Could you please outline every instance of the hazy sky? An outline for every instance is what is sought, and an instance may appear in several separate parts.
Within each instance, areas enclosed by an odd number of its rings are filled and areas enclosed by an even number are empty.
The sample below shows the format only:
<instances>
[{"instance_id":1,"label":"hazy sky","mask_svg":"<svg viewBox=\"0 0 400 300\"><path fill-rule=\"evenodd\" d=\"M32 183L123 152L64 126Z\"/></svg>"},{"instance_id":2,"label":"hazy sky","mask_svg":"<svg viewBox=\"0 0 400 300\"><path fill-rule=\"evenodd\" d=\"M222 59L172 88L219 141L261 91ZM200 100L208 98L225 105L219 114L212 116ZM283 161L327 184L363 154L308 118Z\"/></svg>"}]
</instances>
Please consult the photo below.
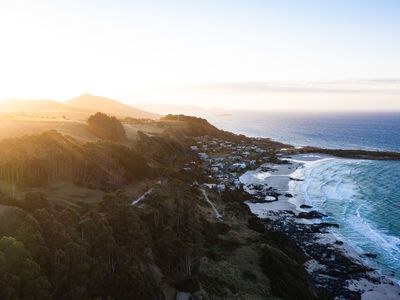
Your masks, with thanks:
<instances>
[{"instance_id":1,"label":"hazy sky","mask_svg":"<svg viewBox=\"0 0 400 300\"><path fill-rule=\"evenodd\" d=\"M375 0L311 1L294 0L256 1L247 0L213 1L202 0L196 1L113 1L0 0L0 97L66 99L86 92L120 99L130 103L149 101L234 108L323 109L364 109L400 110L400 1Z\"/></svg>"}]
</instances>

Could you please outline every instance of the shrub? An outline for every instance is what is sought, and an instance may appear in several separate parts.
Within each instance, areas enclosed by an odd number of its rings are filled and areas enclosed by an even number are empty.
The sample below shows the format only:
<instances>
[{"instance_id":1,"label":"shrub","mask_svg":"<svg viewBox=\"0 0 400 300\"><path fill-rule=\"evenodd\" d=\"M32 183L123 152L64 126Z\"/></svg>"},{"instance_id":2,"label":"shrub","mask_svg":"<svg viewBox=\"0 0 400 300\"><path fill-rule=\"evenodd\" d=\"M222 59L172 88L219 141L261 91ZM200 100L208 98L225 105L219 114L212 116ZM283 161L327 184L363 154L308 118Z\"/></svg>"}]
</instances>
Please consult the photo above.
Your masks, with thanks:
<instances>
[{"instance_id":1,"label":"shrub","mask_svg":"<svg viewBox=\"0 0 400 300\"><path fill-rule=\"evenodd\" d=\"M285 299L302 300L311 299L315 299L309 288L307 275L302 265L289 257L283 252L278 249L270 247L266 247L263 251L260 261L260 265L264 273L268 276L271 281L272 292L276 295Z\"/></svg>"}]
</instances>

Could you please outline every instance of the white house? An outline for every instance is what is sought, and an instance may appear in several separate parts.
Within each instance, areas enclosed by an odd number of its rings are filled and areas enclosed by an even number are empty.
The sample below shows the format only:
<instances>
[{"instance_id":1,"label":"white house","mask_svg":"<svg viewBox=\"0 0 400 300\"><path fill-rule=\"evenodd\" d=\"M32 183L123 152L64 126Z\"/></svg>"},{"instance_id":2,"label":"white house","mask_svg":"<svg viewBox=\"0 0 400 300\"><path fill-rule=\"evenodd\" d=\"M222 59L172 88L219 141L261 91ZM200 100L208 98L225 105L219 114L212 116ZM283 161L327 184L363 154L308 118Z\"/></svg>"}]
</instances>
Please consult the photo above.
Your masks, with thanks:
<instances>
[{"instance_id":1,"label":"white house","mask_svg":"<svg viewBox=\"0 0 400 300\"><path fill-rule=\"evenodd\" d=\"M207 160L208 159L208 155L205 153L198 153L199 158L203 160Z\"/></svg>"},{"instance_id":2,"label":"white house","mask_svg":"<svg viewBox=\"0 0 400 300\"><path fill-rule=\"evenodd\" d=\"M224 184L218 184L216 187L217 191L220 192L221 192L225 191L226 187Z\"/></svg>"}]
</instances>

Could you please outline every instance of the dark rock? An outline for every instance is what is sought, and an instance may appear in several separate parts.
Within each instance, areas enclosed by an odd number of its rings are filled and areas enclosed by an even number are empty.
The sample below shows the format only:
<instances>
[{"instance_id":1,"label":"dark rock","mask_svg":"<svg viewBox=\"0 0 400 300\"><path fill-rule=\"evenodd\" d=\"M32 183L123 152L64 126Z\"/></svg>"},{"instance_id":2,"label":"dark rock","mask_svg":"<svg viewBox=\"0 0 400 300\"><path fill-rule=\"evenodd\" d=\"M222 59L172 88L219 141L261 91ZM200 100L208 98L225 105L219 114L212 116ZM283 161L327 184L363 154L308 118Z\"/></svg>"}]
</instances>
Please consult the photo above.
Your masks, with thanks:
<instances>
[{"instance_id":1,"label":"dark rock","mask_svg":"<svg viewBox=\"0 0 400 300\"><path fill-rule=\"evenodd\" d=\"M297 218L308 219L319 219L323 217L324 217L328 216L324 214L314 210L313 211L307 212L300 212L297 217Z\"/></svg>"},{"instance_id":2,"label":"dark rock","mask_svg":"<svg viewBox=\"0 0 400 300\"><path fill-rule=\"evenodd\" d=\"M283 194L273 191L271 191L267 193L267 196L278 197L282 195Z\"/></svg>"},{"instance_id":3,"label":"dark rock","mask_svg":"<svg viewBox=\"0 0 400 300\"><path fill-rule=\"evenodd\" d=\"M321 232L322 229L325 229L331 227L339 228L339 225L334 223L321 223L319 224L315 224L310 227L310 231L313 233L317 233Z\"/></svg>"},{"instance_id":4,"label":"dark rock","mask_svg":"<svg viewBox=\"0 0 400 300\"><path fill-rule=\"evenodd\" d=\"M315 260L324 267L309 273L316 288L317 299L361 299L361 292L348 289L348 280L355 280L366 279L373 284L380 284L380 279L369 275L373 269L367 266L347 255L346 250L342 247L338 247L344 243L338 239L333 243L327 243L319 239L319 234L329 232L329 228L336 228L340 225L333 223L322 222L318 224L309 224L301 223L294 221L300 217L280 210L280 213L270 214L276 216L269 223L265 223L265 230L278 232L287 236L297 245L303 250L308 257ZM314 210L311 214L305 213L302 215L311 218L314 214L320 218L326 216Z\"/></svg>"},{"instance_id":5,"label":"dark rock","mask_svg":"<svg viewBox=\"0 0 400 300\"><path fill-rule=\"evenodd\" d=\"M292 198L294 196L292 194L288 193L284 194L284 196L288 198Z\"/></svg>"},{"instance_id":6,"label":"dark rock","mask_svg":"<svg viewBox=\"0 0 400 300\"><path fill-rule=\"evenodd\" d=\"M303 179L293 178L294 177L289 177L289 180L296 181L305 181Z\"/></svg>"},{"instance_id":7,"label":"dark rock","mask_svg":"<svg viewBox=\"0 0 400 300\"><path fill-rule=\"evenodd\" d=\"M305 209L311 209L312 207L312 206L304 204L300 205L300 208Z\"/></svg>"},{"instance_id":8,"label":"dark rock","mask_svg":"<svg viewBox=\"0 0 400 300\"><path fill-rule=\"evenodd\" d=\"M377 258L377 254L371 253L365 253L364 255L369 258L375 258L373 259Z\"/></svg>"},{"instance_id":9,"label":"dark rock","mask_svg":"<svg viewBox=\"0 0 400 300\"><path fill-rule=\"evenodd\" d=\"M260 191L264 189L264 186L262 185L252 185L252 188L255 190Z\"/></svg>"}]
</instances>

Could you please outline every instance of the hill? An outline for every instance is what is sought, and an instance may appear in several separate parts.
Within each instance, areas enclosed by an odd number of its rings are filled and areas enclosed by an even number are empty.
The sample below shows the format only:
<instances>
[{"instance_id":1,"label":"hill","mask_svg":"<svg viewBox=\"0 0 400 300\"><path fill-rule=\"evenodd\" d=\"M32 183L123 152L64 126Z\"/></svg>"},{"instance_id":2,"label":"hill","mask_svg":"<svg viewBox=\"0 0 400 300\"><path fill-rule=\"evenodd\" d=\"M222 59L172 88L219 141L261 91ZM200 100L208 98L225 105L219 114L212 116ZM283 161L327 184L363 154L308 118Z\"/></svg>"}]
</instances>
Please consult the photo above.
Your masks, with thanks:
<instances>
[{"instance_id":1,"label":"hill","mask_svg":"<svg viewBox=\"0 0 400 300\"><path fill-rule=\"evenodd\" d=\"M118 101L100 96L95 96L88 94L84 94L61 103L57 101L40 99L36 100L26 100L12 99L0 102L0 113L22 114L28 116L51 118L67 118L73 120L85 120L91 114L95 112L101 112L106 113L120 117L128 117L140 119L158 119L160 115L131 107Z\"/></svg>"},{"instance_id":2,"label":"hill","mask_svg":"<svg viewBox=\"0 0 400 300\"><path fill-rule=\"evenodd\" d=\"M0 141L0 189L0 215L2 219L0 234L0 290L0 299L12 299L5 293L11 289L15 299L29 299L22 296L28 285L33 286L30 299L177 299L180 294L193 293L197 299L273 299L287 291L292 295L301 291L301 296L292 299L313 299L303 266L303 258L286 238L264 233L264 226L251 217L244 203L248 198L240 189L219 193L198 184L209 182L211 173L207 163L200 160L190 146L200 141L202 145L210 138L210 146L221 152L221 143L238 140L232 148L249 147L262 142L220 131L203 119L171 115L159 122L149 121L147 126L160 126L164 131L158 134L147 134L139 131L135 141L116 143L104 140L85 142L52 131ZM213 208L207 202L215 204L222 217L216 217ZM212 143L223 137L227 139L216 144Z\"/></svg>"},{"instance_id":3,"label":"hill","mask_svg":"<svg viewBox=\"0 0 400 300\"><path fill-rule=\"evenodd\" d=\"M77 97L71 99L65 102L64 101L64 105L70 107L91 112L101 112L121 117L127 117L147 119L159 119L160 115L152 113L137 109L122 103L115 100L104 97L87 94L84 94Z\"/></svg>"},{"instance_id":4,"label":"hill","mask_svg":"<svg viewBox=\"0 0 400 300\"><path fill-rule=\"evenodd\" d=\"M40 99L36 100L19 100L7 100L0 105L0 111L7 112L36 112L40 111L61 110L70 110L75 111L77 110L71 107L66 107L62 104L56 101L50 100L44 100Z\"/></svg>"}]
</instances>

